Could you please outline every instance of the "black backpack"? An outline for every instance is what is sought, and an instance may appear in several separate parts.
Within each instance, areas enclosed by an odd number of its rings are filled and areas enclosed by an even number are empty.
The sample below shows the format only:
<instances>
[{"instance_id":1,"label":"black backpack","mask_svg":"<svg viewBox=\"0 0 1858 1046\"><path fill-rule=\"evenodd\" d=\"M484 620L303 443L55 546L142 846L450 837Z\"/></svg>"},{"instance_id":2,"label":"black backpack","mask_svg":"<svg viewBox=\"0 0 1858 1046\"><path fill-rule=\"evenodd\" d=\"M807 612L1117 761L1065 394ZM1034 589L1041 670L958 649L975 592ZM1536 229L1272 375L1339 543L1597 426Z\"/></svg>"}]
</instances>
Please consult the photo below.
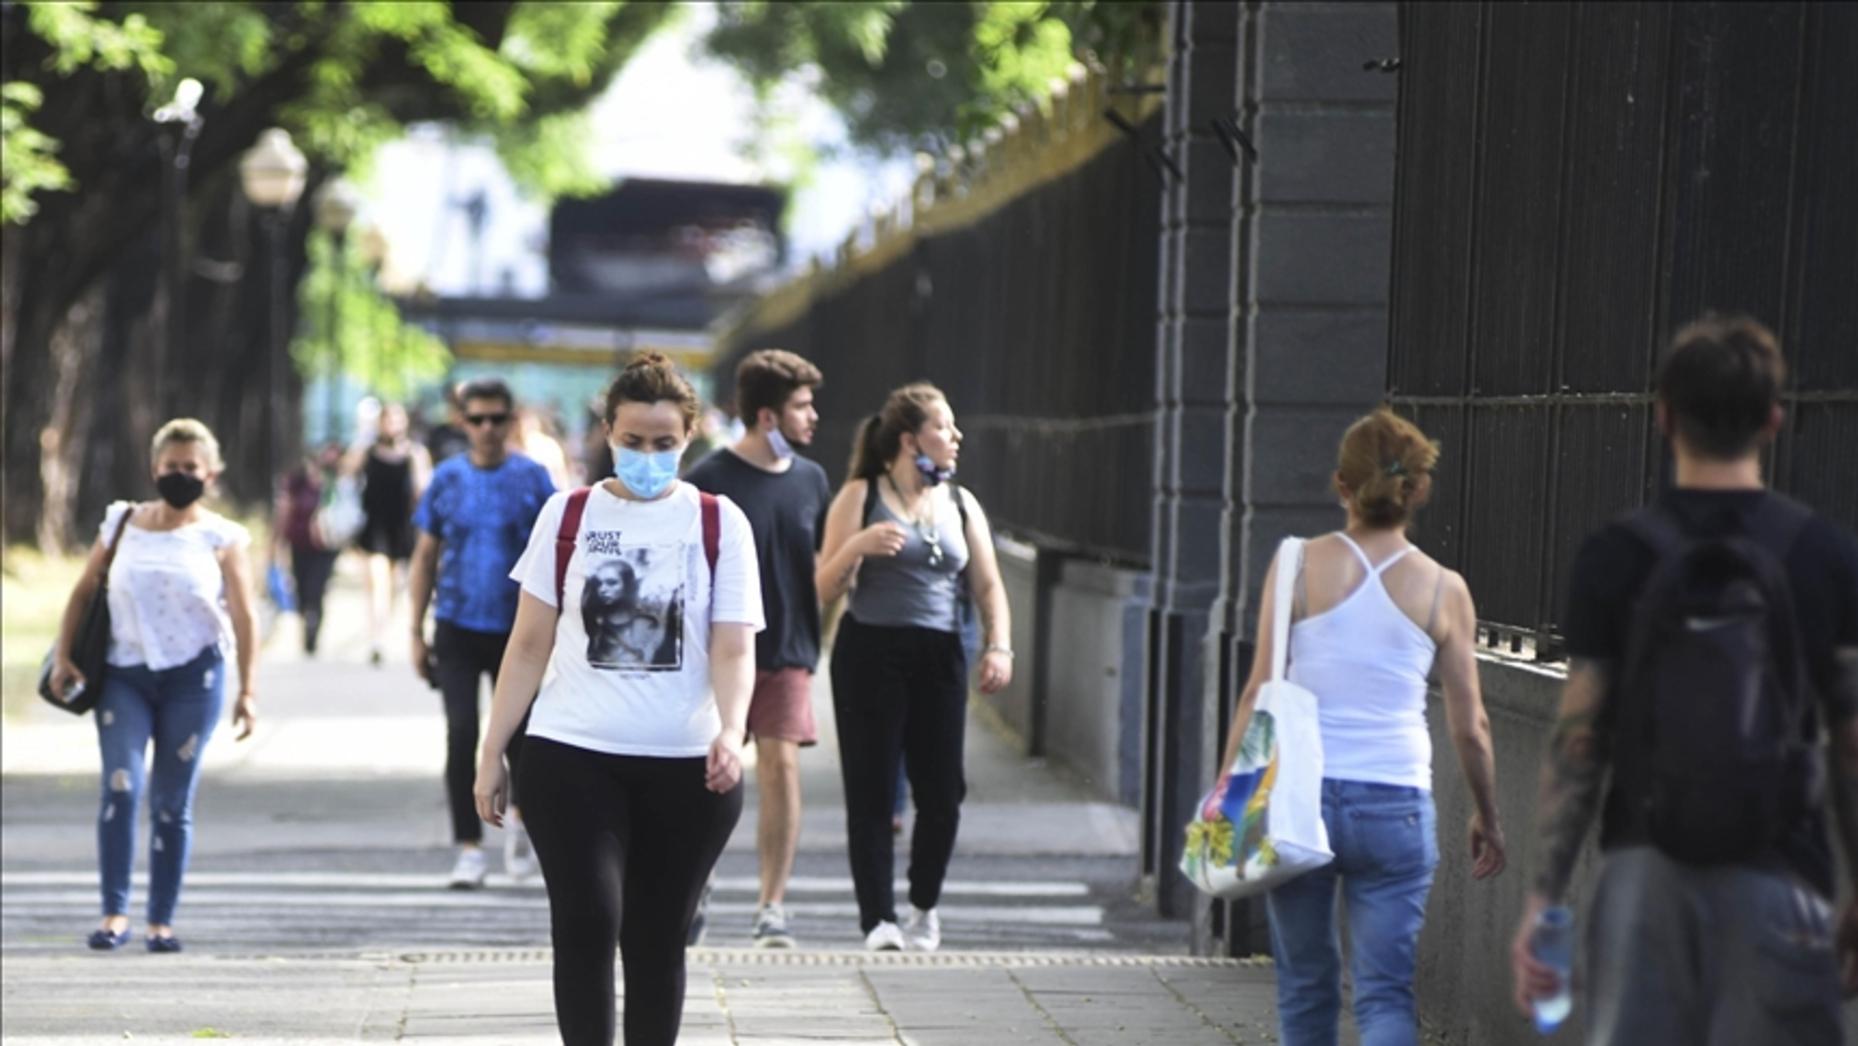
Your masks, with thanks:
<instances>
[{"instance_id":1,"label":"black backpack","mask_svg":"<svg viewBox=\"0 0 1858 1046\"><path fill-rule=\"evenodd\" d=\"M1693 538L1667 509L1653 507L1632 515L1625 524L1656 553L1655 564L1635 604L1624 666L1615 694L1623 697L1613 765L1651 842L1667 855L1688 863L1708 865L1747 861L1768 852L1817 800L1818 774L1810 738L1811 688L1784 558L1810 514L1794 502L1771 494L1755 512L1745 533Z\"/></svg>"}]
</instances>

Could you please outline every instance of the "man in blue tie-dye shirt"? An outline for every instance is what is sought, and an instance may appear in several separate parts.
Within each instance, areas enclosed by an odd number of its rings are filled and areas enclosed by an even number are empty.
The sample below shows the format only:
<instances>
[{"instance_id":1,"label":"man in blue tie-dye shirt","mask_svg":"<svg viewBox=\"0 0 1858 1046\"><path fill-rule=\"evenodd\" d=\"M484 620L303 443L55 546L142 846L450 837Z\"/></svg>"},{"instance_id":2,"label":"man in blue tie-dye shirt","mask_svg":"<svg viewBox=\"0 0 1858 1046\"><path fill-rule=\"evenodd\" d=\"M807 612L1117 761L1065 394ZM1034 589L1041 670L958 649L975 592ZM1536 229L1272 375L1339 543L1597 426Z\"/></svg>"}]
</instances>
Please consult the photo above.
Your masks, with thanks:
<instances>
[{"instance_id":1,"label":"man in blue tie-dye shirt","mask_svg":"<svg viewBox=\"0 0 1858 1046\"><path fill-rule=\"evenodd\" d=\"M458 856L449 884L454 890L482 887L487 865L481 846L483 831L472 796L478 743L480 678L488 673L493 685L515 617L520 588L508 576L528 542L537 514L555 487L545 467L508 449L515 402L508 385L495 378L469 382L458 392L471 445L469 453L450 457L437 468L413 516L419 532L410 578L413 608L412 657L417 672L442 693L448 727L446 783ZM505 855L507 872L519 879L534 869L518 822L512 821ZM429 603L435 620L433 640L427 645L424 620ZM519 756L520 727L508 751L513 762Z\"/></svg>"}]
</instances>

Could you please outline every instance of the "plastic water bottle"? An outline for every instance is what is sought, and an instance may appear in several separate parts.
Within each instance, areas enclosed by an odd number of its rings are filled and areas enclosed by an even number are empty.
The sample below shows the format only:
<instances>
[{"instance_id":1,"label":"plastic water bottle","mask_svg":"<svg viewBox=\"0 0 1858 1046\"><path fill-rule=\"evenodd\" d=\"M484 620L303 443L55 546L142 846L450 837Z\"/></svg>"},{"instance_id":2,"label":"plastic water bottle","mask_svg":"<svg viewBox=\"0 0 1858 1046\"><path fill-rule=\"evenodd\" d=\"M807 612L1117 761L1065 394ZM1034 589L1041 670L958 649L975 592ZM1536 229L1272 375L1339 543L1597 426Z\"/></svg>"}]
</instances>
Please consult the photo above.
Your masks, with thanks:
<instances>
[{"instance_id":1,"label":"plastic water bottle","mask_svg":"<svg viewBox=\"0 0 1858 1046\"><path fill-rule=\"evenodd\" d=\"M1535 999L1533 1004L1536 1028L1541 1035L1552 1034L1565 1020L1572 1010L1571 987L1571 970L1573 951L1573 914L1567 906L1553 906L1544 909L1538 917L1531 939L1531 951L1537 960L1555 970L1560 978L1556 994Z\"/></svg>"}]
</instances>

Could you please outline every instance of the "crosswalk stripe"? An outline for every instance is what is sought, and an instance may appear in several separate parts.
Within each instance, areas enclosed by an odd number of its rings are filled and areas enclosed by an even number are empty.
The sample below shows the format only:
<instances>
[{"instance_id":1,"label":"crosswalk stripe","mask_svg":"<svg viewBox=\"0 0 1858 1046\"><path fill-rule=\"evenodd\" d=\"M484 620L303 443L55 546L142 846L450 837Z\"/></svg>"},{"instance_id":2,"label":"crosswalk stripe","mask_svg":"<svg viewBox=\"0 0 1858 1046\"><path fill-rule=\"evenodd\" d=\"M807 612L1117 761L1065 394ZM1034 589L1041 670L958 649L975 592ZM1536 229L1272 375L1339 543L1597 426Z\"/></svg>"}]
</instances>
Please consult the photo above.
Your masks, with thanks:
<instances>
[{"instance_id":1,"label":"crosswalk stripe","mask_svg":"<svg viewBox=\"0 0 1858 1046\"><path fill-rule=\"evenodd\" d=\"M353 889L430 889L443 884L445 877L436 873L305 872L245 872L197 871L188 873L186 884L190 887L250 887ZM1049 898L1090 896L1088 884L1072 881L982 881L950 880L944 884L943 893L958 896ZM0 872L0 887L96 886L98 874L93 870ZM788 894L850 894L854 888L850 877L795 876L788 881ZM758 894L760 881L750 876L717 876L712 882L716 892ZM497 876L490 877L492 884L541 890L539 878L515 885ZM146 885L147 874L138 872L133 880L139 885ZM898 878L895 889L907 890L907 881Z\"/></svg>"},{"instance_id":2,"label":"crosswalk stripe","mask_svg":"<svg viewBox=\"0 0 1858 1046\"><path fill-rule=\"evenodd\" d=\"M468 892L346 892L293 893L278 891L233 891L210 889L187 890L184 898L190 910L201 911L220 906L261 906L269 911L304 910L327 912L336 909L465 909L545 912L548 901L540 896ZM1022 906L943 904L937 909L945 923L1006 923L1072 927L1102 925L1105 912L1097 905L1030 905ZM7 890L0 894L0 905L17 912L17 907L95 909L98 895L91 891L61 890L33 892ZM784 906L790 916L854 918L859 914L855 902L795 901ZM754 916L756 903L712 900L707 909L713 916Z\"/></svg>"}]
</instances>

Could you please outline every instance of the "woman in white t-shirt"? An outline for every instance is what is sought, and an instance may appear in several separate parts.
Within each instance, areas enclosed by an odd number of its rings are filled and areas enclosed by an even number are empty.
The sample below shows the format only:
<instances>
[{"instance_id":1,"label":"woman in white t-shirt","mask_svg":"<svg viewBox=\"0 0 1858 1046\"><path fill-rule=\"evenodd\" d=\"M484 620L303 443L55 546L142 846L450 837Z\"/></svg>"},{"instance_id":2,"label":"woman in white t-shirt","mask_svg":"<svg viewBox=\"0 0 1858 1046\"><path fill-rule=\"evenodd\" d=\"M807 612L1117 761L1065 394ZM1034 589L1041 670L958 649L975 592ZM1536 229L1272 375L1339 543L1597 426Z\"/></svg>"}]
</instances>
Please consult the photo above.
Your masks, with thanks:
<instances>
[{"instance_id":1,"label":"woman in white t-shirt","mask_svg":"<svg viewBox=\"0 0 1858 1046\"><path fill-rule=\"evenodd\" d=\"M675 1043L684 1002L686 937L705 883L742 810L741 755L755 668L753 637L764 626L758 567L749 522L728 499L710 499L675 478L700 408L695 392L666 358L651 352L630 363L607 391L605 419L617 477L546 502L512 576L522 587L518 613L497 681L474 794L482 818L500 826L509 794L505 749L526 711L530 719L517 774L523 814L549 894L558 1028L568 1046L613 1043L615 940L624 962L625 1042L630 1046Z\"/></svg>"},{"instance_id":2,"label":"woman in white t-shirt","mask_svg":"<svg viewBox=\"0 0 1858 1046\"><path fill-rule=\"evenodd\" d=\"M98 837L103 919L87 941L94 950L115 950L130 941L128 907L138 806L146 782L152 816L146 949L162 954L182 950L171 925L191 847L192 807L203 751L224 704L226 650L230 640L236 647L239 691L231 717L240 741L250 736L255 722L256 621L246 553L251 540L245 528L201 507L199 502L223 468L218 442L207 427L194 419L176 419L157 431L150 450L158 501L112 504L62 620L51 681L53 691L69 696L78 685L94 685L71 660L70 647L83 610L102 579L107 559L111 633L101 694L94 710L104 771ZM155 745L152 774L145 771L150 740Z\"/></svg>"}]
</instances>

